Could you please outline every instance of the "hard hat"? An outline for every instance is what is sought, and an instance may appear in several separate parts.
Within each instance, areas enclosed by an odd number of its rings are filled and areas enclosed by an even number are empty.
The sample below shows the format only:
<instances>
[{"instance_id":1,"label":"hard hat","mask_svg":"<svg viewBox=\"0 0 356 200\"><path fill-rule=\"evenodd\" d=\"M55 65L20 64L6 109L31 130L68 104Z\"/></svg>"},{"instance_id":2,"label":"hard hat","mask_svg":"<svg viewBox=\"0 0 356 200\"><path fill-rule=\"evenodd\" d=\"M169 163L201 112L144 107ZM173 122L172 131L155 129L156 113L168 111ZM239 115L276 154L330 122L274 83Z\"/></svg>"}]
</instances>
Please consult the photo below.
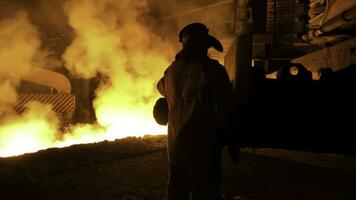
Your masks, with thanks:
<instances>
[{"instance_id":1,"label":"hard hat","mask_svg":"<svg viewBox=\"0 0 356 200\"><path fill-rule=\"evenodd\" d=\"M190 37L198 39L205 38L206 38L206 43L207 41L208 48L212 47L218 51L223 52L223 47L219 40L208 33L210 31L209 30L204 24L200 23L193 23L186 26L180 31L179 36L179 40L180 42L184 42L184 37L186 34L192 36Z\"/></svg>"}]
</instances>

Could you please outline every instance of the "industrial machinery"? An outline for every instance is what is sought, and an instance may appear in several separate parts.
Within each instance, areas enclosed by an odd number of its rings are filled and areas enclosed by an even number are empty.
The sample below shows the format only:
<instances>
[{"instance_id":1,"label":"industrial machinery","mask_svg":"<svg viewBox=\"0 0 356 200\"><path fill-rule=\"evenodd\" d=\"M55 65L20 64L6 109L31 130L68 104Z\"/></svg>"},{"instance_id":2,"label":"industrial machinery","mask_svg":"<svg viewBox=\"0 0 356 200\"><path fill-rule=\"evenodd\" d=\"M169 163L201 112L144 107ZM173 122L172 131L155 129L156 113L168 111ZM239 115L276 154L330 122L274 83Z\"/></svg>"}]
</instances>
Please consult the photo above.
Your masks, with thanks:
<instances>
[{"instance_id":1,"label":"industrial machinery","mask_svg":"<svg viewBox=\"0 0 356 200\"><path fill-rule=\"evenodd\" d=\"M52 106L52 109L57 115L61 121L62 124L70 123L75 113L75 96L71 94L71 90L72 90L70 81L63 74L42 68L33 68L32 71L21 79L21 84L17 87L18 93L18 97L16 102L12 106L13 110L18 113L22 113L25 110L28 103L35 101L39 102L43 104L48 104Z\"/></svg>"},{"instance_id":2,"label":"industrial machinery","mask_svg":"<svg viewBox=\"0 0 356 200\"><path fill-rule=\"evenodd\" d=\"M355 57L356 49L355 27L356 19L356 1L352 0L221 0L197 5L190 10L182 10L161 18L162 27L169 27L176 22L181 27L196 20L207 25L212 34L221 40L227 52L222 56L214 51L209 52L210 56L224 63L230 77L234 90L241 127L239 141L243 147L274 148L295 149L320 152L328 152L354 154L356 150L351 139L356 132L353 122L356 111L355 98L352 91L356 91Z\"/></svg>"},{"instance_id":3,"label":"industrial machinery","mask_svg":"<svg viewBox=\"0 0 356 200\"><path fill-rule=\"evenodd\" d=\"M312 0L308 1L298 0L274 0L258 1L236 0L235 5L235 16L234 20L235 34L233 43L225 57L225 64L235 90L237 108L241 121L241 132L239 138L242 146L299 149L321 152L355 154L356 150L353 139L356 129L353 122L356 109L354 90L356 92L356 40L355 36L356 10L356 2L352 0Z\"/></svg>"},{"instance_id":4,"label":"industrial machinery","mask_svg":"<svg viewBox=\"0 0 356 200\"><path fill-rule=\"evenodd\" d=\"M205 0L187 1L180 2L174 9L160 1L148 1L151 6L163 12L151 14L159 26L159 31L163 36L177 43L177 32L171 31L193 22L201 22L207 25L211 33L219 38L228 52L223 56L210 52L211 56L223 62L229 74L234 89L241 127L239 139L242 146L251 147L270 147L298 149L305 149L314 151L352 153L356 152L351 138L356 131L353 122L356 111L354 92L355 88L356 40L355 36L356 10L356 0ZM60 74L46 70L40 70L24 80L32 85L31 89L23 88L14 109L21 113L25 104L31 99L54 104L54 108L67 119L74 117L76 122L96 122L92 102L99 81L71 78L72 87L65 77ZM53 41L60 55L70 41L70 37L59 37L62 39ZM192 6L179 8L185 3Z\"/></svg>"}]
</instances>

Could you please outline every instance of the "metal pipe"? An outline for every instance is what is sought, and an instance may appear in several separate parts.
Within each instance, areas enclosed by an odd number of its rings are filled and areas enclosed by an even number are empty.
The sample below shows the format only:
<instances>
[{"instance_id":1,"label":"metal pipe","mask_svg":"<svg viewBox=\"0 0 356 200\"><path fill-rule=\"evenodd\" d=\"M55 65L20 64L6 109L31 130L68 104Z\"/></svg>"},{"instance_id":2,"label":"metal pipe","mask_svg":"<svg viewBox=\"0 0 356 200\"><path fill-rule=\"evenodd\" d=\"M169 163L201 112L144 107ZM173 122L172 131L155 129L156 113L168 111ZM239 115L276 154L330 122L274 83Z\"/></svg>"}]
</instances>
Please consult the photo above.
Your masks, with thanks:
<instances>
[{"instance_id":1,"label":"metal pipe","mask_svg":"<svg viewBox=\"0 0 356 200\"><path fill-rule=\"evenodd\" d=\"M343 12L330 20L329 20L323 24L320 28L321 33L325 32L329 32L339 27L356 18L356 7L354 7L350 9Z\"/></svg>"},{"instance_id":2,"label":"metal pipe","mask_svg":"<svg viewBox=\"0 0 356 200\"><path fill-rule=\"evenodd\" d=\"M193 9L183 12L172 15L166 16L159 19L158 20L158 21L162 21L177 17L184 15L190 14L196 12L203 11L204 9L220 6L226 4L231 3L235 0L224 0L226 1L222 1L217 3L211 4L197 8Z\"/></svg>"},{"instance_id":3,"label":"metal pipe","mask_svg":"<svg viewBox=\"0 0 356 200\"><path fill-rule=\"evenodd\" d=\"M277 22L276 23L277 17L276 15L277 11L277 7L276 0L273 0L273 34L272 41L272 45L275 46L276 42Z\"/></svg>"},{"instance_id":4,"label":"metal pipe","mask_svg":"<svg viewBox=\"0 0 356 200\"><path fill-rule=\"evenodd\" d=\"M250 28L250 17L249 13L248 0L236 0L235 22L235 33L238 34L245 34L251 31Z\"/></svg>"},{"instance_id":5,"label":"metal pipe","mask_svg":"<svg viewBox=\"0 0 356 200\"><path fill-rule=\"evenodd\" d=\"M250 9L248 4L248 0L235 0L236 5L235 26L235 42L234 40L235 56L236 66L235 75L235 84L234 82L235 94L236 100L239 105L249 103L250 97L250 83L251 77L250 70L251 72L252 49L252 35L250 21Z\"/></svg>"}]
</instances>

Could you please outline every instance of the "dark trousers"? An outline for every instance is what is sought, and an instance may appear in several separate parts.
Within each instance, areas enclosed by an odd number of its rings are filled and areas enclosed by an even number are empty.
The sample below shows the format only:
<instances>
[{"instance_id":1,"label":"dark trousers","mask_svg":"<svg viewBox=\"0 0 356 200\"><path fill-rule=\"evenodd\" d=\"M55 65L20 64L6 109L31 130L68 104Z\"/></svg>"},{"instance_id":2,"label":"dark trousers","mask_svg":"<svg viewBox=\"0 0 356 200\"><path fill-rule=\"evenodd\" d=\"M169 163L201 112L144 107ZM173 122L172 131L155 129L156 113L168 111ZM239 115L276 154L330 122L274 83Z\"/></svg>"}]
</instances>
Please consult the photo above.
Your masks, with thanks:
<instances>
[{"instance_id":1,"label":"dark trousers","mask_svg":"<svg viewBox=\"0 0 356 200\"><path fill-rule=\"evenodd\" d=\"M199 162L199 160L194 161L191 166L179 166L174 164L170 164L169 169L168 192L168 200L188 200L191 194L191 200L219 200L220 198L221 167L221 152L219 151L218 155L213 156L208 162Z\"/></svg>"}]
</instances>

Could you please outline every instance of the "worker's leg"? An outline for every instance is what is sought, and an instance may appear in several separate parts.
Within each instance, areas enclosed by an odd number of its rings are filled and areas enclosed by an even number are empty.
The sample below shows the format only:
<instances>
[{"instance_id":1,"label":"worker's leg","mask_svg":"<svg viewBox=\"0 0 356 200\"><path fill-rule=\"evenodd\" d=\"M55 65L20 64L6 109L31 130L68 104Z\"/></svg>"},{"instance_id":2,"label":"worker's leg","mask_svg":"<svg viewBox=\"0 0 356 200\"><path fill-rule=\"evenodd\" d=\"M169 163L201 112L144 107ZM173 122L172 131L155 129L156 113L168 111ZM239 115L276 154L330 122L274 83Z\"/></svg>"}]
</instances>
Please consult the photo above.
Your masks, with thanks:
<instances>
[{"instance_id":1,"label":"worker's leg","mask_svg":"<svg viewBox=\"0 0 356 200\"><path fill-rule=\"evenodd\" d=\"M168 200L187 200L190 194L191 188L192 179L191 176L191 170L188 168L186 168L172 164L172 165L169 166L169 170L168 191Z\"/></svg>"},{"instance_id":2,"label":"worker's leg","mask_svg":"<svg viewBox=\"0 0 356 200\"><path fill-rule=\"evenodd\" d=\"M194 169L193 173L192 192L192 200L219 200L220 198L221 175L221 151L215 153L211 160L207 162L203 165L198 165L199 167Z\"/></svg>"}]
</instances>

